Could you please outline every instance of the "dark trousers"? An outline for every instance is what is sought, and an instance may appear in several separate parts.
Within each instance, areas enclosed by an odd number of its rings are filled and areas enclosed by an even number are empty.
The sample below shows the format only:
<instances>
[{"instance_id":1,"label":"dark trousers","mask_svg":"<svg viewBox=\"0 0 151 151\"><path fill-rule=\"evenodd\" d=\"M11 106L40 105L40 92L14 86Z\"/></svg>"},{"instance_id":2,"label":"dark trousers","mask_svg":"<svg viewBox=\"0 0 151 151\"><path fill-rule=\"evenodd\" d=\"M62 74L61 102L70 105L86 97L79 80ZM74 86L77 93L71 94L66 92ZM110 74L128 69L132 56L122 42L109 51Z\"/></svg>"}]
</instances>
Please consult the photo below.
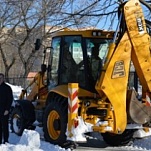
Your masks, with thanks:
<instances>
[{"instance_id":1,"label":"dark trousers","mask_svg":"<svg viewBox=\"0 0 151 151\"><path fill-rule=\"evenodd\" d=\"M9 115L5 115L7 116L3 116L0 120L0 144L2 144L2 140L3 138L3 143L8 142L9 134L9 127L8 123Z\"/></svg>"}]
</instances>

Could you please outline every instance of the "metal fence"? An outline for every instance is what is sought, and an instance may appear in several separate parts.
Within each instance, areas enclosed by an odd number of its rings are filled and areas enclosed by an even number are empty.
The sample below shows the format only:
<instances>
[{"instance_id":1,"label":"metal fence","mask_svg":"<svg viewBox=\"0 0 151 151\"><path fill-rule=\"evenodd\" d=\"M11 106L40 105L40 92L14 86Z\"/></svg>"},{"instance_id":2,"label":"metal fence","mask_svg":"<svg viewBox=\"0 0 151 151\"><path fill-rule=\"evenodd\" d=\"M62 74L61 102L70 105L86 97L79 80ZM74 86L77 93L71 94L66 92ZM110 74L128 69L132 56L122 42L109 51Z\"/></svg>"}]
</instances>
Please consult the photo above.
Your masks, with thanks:
<instances>
[{"instance_id":1,"label":"metal fence","mask_svg":"<svg viewBox=\"0 0 151 151\"><path fill-rule=\"evenodd\" d=\"M20 86L24 88L26 88L30 82L33 78L34 77L28 78L30 77L26 78L28 77L10 77L12 78L8 78L7 80L10 84Z\"/></svg>"},{"instance_id":2,"label":"metal fence","mask_svg":"<svg viewBox=\"0 0 151 151\"><path fill-rule=\"evenodd\" d=\"M26 88L31 81L34 77L28 78L30 77L26 78L28 77L12 77L8 79L9 83L13 85L22 86L20 87ZM138 88L138 83L139 85L138 80L138 78L136 72L130 72L128 86L131 87L135 87L136 91Z\"/></svg>"}]
</instances>

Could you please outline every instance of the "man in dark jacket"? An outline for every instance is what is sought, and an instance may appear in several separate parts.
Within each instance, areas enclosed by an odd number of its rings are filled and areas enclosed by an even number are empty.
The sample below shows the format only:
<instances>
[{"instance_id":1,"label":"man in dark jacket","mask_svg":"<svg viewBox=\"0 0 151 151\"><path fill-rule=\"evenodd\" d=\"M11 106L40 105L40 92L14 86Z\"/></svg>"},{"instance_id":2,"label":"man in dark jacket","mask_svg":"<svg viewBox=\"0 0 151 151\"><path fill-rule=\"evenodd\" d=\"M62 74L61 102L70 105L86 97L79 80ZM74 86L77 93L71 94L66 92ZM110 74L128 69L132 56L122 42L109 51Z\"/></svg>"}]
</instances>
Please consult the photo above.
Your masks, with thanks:
<instances>
[{"instance_id":1,"label":"man in dark jacket","mask_svg":"<svg viewBox=\"0 0 151 151\"><path fill-rule=\"evenodd\" d=\"M8 121L9 117L9 113L13 99L13 96L11 87L4 82L4 74L0 73L0 144L2 144L2 139L3 139L3 143L4 143L8 142L9 134L9 126ZM2 137L3 135L3 138Z\"/></svg>"}]
</instances>

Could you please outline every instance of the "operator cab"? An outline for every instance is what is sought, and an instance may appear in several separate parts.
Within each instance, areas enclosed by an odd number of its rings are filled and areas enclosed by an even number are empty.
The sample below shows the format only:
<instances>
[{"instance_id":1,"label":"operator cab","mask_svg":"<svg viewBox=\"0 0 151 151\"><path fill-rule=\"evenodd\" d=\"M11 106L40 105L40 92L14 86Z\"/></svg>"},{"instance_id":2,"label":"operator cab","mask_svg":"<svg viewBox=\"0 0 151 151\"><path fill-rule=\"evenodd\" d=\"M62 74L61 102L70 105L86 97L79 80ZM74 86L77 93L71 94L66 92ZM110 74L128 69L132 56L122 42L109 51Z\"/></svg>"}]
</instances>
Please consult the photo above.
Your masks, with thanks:
<instances>
[{"instance_id":1,"label":"operator cab","mask_svg":"<svg viewBox=\"0 0 151 151\"><path fill-rule=\"evenodd\" d=\"M54 35L52 37L51 47L53 48L52 59L50 59L51 61L51 80L55 85L59 85L71 83L79 83L80 87L90 91L95 92L95 84L101 72L104 60L106 56L109 45L113 37L113 32L109 32L100 30L86 30L84 31L62 31L58 32Z\"/></svg>"}]
</instances>

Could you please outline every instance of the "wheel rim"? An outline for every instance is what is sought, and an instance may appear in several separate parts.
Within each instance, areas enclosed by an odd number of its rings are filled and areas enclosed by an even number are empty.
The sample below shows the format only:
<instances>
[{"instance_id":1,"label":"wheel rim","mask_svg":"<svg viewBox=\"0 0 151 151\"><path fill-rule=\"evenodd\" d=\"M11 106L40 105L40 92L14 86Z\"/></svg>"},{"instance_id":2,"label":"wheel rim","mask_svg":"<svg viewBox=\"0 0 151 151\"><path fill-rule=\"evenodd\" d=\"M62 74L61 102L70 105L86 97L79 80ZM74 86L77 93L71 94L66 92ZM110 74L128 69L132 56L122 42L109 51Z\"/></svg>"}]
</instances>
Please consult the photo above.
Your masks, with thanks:
<instances>
[{"instance_id":1,"label":"wheel rim","mask_svg":"<svg viewBox=\"0 0 151 151\"><path fill-rule=\"evenodd\" d=\"M55 120L61 119L60 118L60 117L58 113L54 110L50 112L48 116L47 125L49 136L51 136L51 138L55 140L58 139L58 138L60 134L60 130L57 130L55 129L53 124Z\"/></svg>"},{"instance_id":2,"label":"wheel rim","mask_svg":"<svg viewBox=\"0 0 151 151\"><path fill-rule=\"evenodd\" d=\"M15 133L18 133L20 130L21 124L21 120L19 115L17 114L16 113L13 117L13 129Z\"/></svg>"}]
</instances>

